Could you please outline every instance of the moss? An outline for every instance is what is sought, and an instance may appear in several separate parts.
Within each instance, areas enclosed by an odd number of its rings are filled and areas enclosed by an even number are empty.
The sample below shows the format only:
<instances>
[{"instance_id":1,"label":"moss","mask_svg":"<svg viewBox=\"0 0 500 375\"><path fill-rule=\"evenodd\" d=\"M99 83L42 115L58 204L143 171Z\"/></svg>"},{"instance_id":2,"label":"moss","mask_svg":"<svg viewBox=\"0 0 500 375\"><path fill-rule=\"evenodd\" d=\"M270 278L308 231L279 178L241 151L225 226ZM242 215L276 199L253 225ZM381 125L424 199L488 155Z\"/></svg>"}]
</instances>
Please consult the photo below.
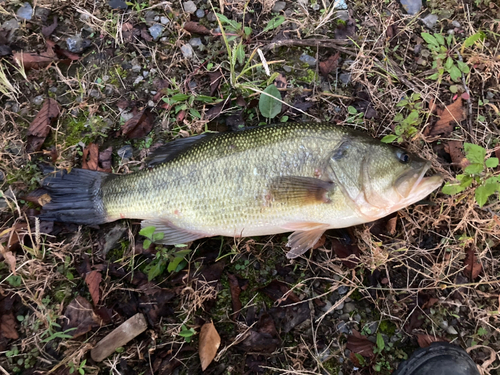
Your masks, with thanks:
<instances>
[{"instance_id":1,"label":"moss","mask_svg":"<svg viewBox=\"0 0 500 375\"><path fill-rule=\"evenodd\" d=\"M76 118L68 116L65 117L65 120L62 125L66 136L64 140L67 145L74 145L78 143L84 139L82 133L86 130L85 126L87 122L88 116L88 112L83 112Z\"/></svg>"},{"instance_id":2,"label":"moss","mask_svg":"<svg viewBox=\"0 0 500 375\"><path fill-rule=\"evenodd\" d=\"M305 74L301 76L300 80L308 84L310 84L316 81L317 81L318 77L316 73L313 69L307 69L305 72Z\"/></svg>"},{"instance_id":3,"label":"moss","mask_svg":"<svg viewBox=\"0 0 500 375\"><path fill-rule=\"evenodd\" d=\"M389 336L391 336L395 334L396 328L397 328L395 324L389 321L385 320L381 322L379 326L379 331Z\"/></svg>"}]
</instances>

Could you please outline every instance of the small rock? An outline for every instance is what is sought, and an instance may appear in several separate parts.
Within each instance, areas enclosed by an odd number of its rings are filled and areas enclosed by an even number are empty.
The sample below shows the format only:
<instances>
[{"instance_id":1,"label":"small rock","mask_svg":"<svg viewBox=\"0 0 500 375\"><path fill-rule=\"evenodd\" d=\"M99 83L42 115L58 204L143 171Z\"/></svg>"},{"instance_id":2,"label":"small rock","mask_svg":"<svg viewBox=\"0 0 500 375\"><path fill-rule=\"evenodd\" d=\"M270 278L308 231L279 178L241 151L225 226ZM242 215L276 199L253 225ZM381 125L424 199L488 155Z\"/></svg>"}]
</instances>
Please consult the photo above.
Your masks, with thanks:
<instances>
[{"instance_id":1,"label":"small rock","mask_svg":"<svg viewBox=\"0 0 500 375\"><path fill-rule=\"evenodd\" d=\"M453 20L451 24L455 27L458 28L462 27L461 26L461 25L458 21L454 20L454 22Z\"/></svg>"},{"instance_id":2,"label":"small rock","mask_svg":"<svg viewBox=\"0 0 500 375\"><path fill-rule=\"evenodd\" d=\"M458 333L454 327L453 326L449 326L446 330L449 334L456 335L458 335Z\"/></svg>"},{"instance_id":3,"label":"small rock","mask_svg":"<svg viewBox=\"0 0 500 375\"><path fill-rule=\"evenodd\" d=\"M189 89L192 90L196 88L197 86L197 85L196 81L192 80L190 80L188 84Z\"/></svg>"},{"instance_id":4,"label":"small rock","mask_svg":"<svg viewBox=\"0 0 500 375\"><path fill-rule=\"evenodd\" d=\"M154 40L157 40L161 35L163 33L164 27L159 24L155 24L149 28L149 32L151 36L152 36Z\"/></svg>"},{"instance_id":5,"label":"small rock","mask_svg":"<svg viewBox=\"0 0 500 375\"><path fill-rule=\"evenodd\" d=\"M141 75L139 75L135 80L133 83L134 86L138 84L144 80L144 77Z\"/></svg>"},{"instance_id":6,"label":"small rock","mask_svg":"<svg viewBox=\"0 0 500 375\"><path fill-rule=\"evenodd\" d=\"M186 58L192 58L194 52L192 47L190 44L186 44L181 47L181 51L185 59Z\"/></svg>"},{"instance_id":7,"label":"small rock","mask_svg":"<svg viewBox=\"0 0 500 375\"><path fill-rule=\"evenodd\" d=\"M18 113L20 108L18 103L13 101L7 101L5 104L5 109L12 111L10 112Z\"/></svg>"},{"instance_id":8,"label":"small rock","mask_svg":"<svg viewBox=\"0 0 500 375\"><path fill-rule=\"evenodd\" d=\"M198 9L195 14L196 16L197 17L201 19L201 18L205 17L205 11L201 9Z\"/></svg>"},{"instance_id":9,"label":"small rock","mask_svg":"<svg viewBox=\"0 0 500 375\"><path fill-rule=\"evenodd\" d=\"M337 290L337 292L340 294L338 295L343 295L347 293L348 292L350 288L347 286L341 285L343 286L340 286Z\"/></svg>"},{"instance_id":10,"label":"small rock","mask_svg":"<svg viewBox=\"0 0 500 375\"><path fill-rule=\"evenodd\" d=\"M277 1L272 9L272 12L276 12L277 13L282 11L286 8L286 4L287 5L285 1Z\"/></svg>"},{"instance_id":11,"label":"small rock","mask_svg":"<svg viewBox=\"0 0 500 375\"><path fill-rule=\"evenodd\" d=\"M155 21L154 20L157 15L157 12L150 10L149 10L145 12L144 17L146 24L150 26L154 24Z\"/></svg>"},{"instance_id":12,"label":"small rock","mask_svg":"<svg viewBox=\"0 0 500 375\"><path fill-rule=\"evenodd\" d=\"M311 7L312 7L312 9L316 11L320 9L320 5L318 3L314 3Z\"/></svg>"},{"instance_id":13,"label":"small rock","mask_svg":"<svg viewBox=\"0 0 500 375\"><path fill-rule=\"evenodd\" d=\"M334 0L335 2L335 9L347 10L348 8L348 7L345 0Z\"/></svg>"},{"instance_id":14,"label":"small rock","mask_svg":"<svg viewBox=\"0 0 500 375\"><path fill-rule=\"evenodd\" d=\"M108 230L104 236L104 240L103 253L105 257L107 254L115 245L120 239L127 229L127 228L119 224L114 227L110 230Z\"/></svg>"},{"instance_id":15,"label":"small rock","mask_svg":"<svg viewBox=\"0 0 500 375\"><path fill-rule=\"evenodd\" d=\"M343 314L341 314L338 319L342 321L348 322L350 319L350 318L349 314L345 313Z\"/></svg>"},{"instance_id":16,"label":"small rock","mask_svg":"<svg viewBox=\"0 0 500 375\"><path fill-rule=\"evenodd\" d=\"M7 21L6 21L2 24L1 28L8 34L8 42L10 42L13 40L15 31L17 31L20 27L19 23L16 19L12 19Z\"/></svg>"},{"instance_id":17,"label":"small rock","mask_svg":"<svg viewBox=\"0 0 500 375\"><path fill-rule=\"evenodd\" d=\"M49 16L51 11L50 9L37 6L35 10L35 17L38 17L42 22L46 22Z\"/></svg>"},{"instance_id":18,"label":"small rock","mask_svg":"<svg viewBox=\"0 0 500 375\"><path fill-rule=\"evenodd\" d=\"M455 33L456 32L452 29L451 29L446 32L450 35L454 35Z\"/></svg>"},{"instance_id":19,"label":"small rock","mask_svg":"<svg viewBox=\"0 0 500 375\"><path fill-rule=\"evenodd\" d=\"M416 62L418 64L423 66L427 65L427 60L426 60L422 58L418 58Z\"/></svg>"},{"instance_id":20,"label":"small rock","mask_svg":"<svg viewBox=\"0 0 500 375\"><path fill-rule=\"evenodd\" d=\"M413 15L419 13L422 7L422 1L420 0L400 0L401 5L408 14Z\"/></svg>"},{"instance_id":21,"label":"small rock","mask_svg":"<svg viewBox=\"0 0 500 375\"><path fill-rule=\"evenodd\" d=\"M93 98L97 99L101 98L101 94L99 90L95 89L93 89L89 91L89 96Z\"/></svg>"},{"instance_id":22,"label":"small rock","mask_svg":"<svg viewBox=\"0 0 500 375\"><path fill-rule=\"evenodd\" d=\"M346 322L342 321L337 324L337 330L341 333L346 334L350 334L351 332L350 328L349 327Z\"/></svg>"},{"instance_id":23,"label":"small rock","mask_svg":"<svg viewBox=\"0 0 500 375\"><path fill-rule=\"evenodd\" d=\"M487 91L486 94L486 98L490 100L494 98L495 96L495 94L491 91Z\"/></svg>"},{"instance_id":24,"label":"small rock","mask_svg":"<svg viewBox=\"0 0 500 375\"><path fill-rule=\"evenodd\" d=\"M37 96L32 99L32 103L35 105L40 105L42 104L44 100L44 96L43 95L39 95Z\"/></svg>"},{"instance_id":25,"label":"small rock","mask_svg":"<svg viewBox=\"0 0 500 375\"><path fill-rule=\"evenodd\" d=\"M338 10L336 13L338 19L339 19L345 22L348 22L350 18L348 10Z\"/></svg>"},{"instance_id":26,"label":"small rock","mask_svg":"<svg viewBox=\"0 0 500 375\"><path fill-rule=\"evenodd\" d=\"M432 29L435 27L438 21L438 16L434 14L430 14L428 15L422 19L422 21L427 28Z\"/></svg>"},{"instance_id":27,"label":"small rock","mask_svg":"<svg viewBox=\"0 0 500 375\"><path fill-rule=\"evenodd\" d=\"M216 22L217 19L215 13L211 11L207 14L207 20L210 22Z\"/></svg>"},{"instance_id":28,"label":"small rock","mask_svg":"<svg viewBox=\"0 0 500 375\"><path fill-rule=\"evenodd\" d=\"M81 53L85 49L91 45L90 41L81 37L81 34L77 34L77 35L67 38L66 42L68 47L68 50L73 53Z\"/></svg>"},{"instance_id":29,"label":"small rock","mask_svg":"<svg viewBox=\"0 0 500 375\"><path fill-rule=\"evenodd\" d=\"M154 17L154 21L156 22L160 21L160 15L159 17L158 15Z\"/></svg>"},{"instance_id":30,"label":"small rock","mask_svg":"<svg viewBox=\"0 0 500 375\"><path fill-rule=\"evenodd\" d=\"M160 23L164 25L168 24L169 22L170 24L170 19L164 16L163 15L160 19Z\"/></svg>"},{"instance_id":31,"label":"small rock","mask_svg":"<svg viewBox=\"0 0 500 375\"><path fill-rule=\"evenodd\" d=\"M124 0L109 0L108 3L109 6L113 9L122 9L124 10L128 8L128 6Z\"/></svg>"},{"instance_id":32,"label":"small rock","mask_svg":"<svg viewBox=\"0 0 500 375\"><path fill-rule=\"evenodd\" d=\"M339 76L339 80L345 85L349 84L351 80L351 74L349 73L341 73Z\"/></svg>"},{"instance_id":33,"label":"small rock","mask_svg":"<svg viewBox=\"0 0 500 375\"><path fill-rule=\"evenodd\" d=\"M33 12L33 9L31 5L27 2L25 2L18 10L16 13L16 15L20 18L27 20L31 20Z\"/></svg>"},{"instance_id":34,"label":"small rock","mask_svg":"<svg viewBox=\"0 0 500 375\"><path fill-rule=\"evenodd\" d=\"M320 309L324 312L328 312L332 306L332 303L328 300L324 301L326 302L324 306Z\"/></svg>"},{"instance_id":35,"label":"small rock","mask_svg":"<svg viewBox=\"0 0 500 375\"><path fill-rule=\"evenodd\" d=\"M131 69L134 73L139 73L142 69L142 67L140 65L136 64L132 66Z\"/></svg>"},{"instance_id":36,"label":"small rock","mask_svg":"<svg viewBox=\"0 0 500 375\"><path fill-rule=\"evenodd\" d=\"M107 82L110 78L110 76L108 75L103 75L102 80L103 82Z\"/></svg>"},{"instance_id":37,"label":"small rock","mask_svg":"<svg viewBox=\"0 0 500 375\"><path fill-rule=\"evenodd\" d=\"M58 92L57 91L57 87L53 86L49 88L49 92L54 93Z\"/></svg>"},{"instance_id":38,"label":"small rock","mask_svg":"<svg viewBox=\"0 0 500 375\"><path fill-rule=\"evenodd\" d=\"M290 66L286 65L284 65L283 68L284 71L288 73L289 73L293 70L292 69Z\"/></svg>"},{"instance_id":39,"label":"small rock","mask_svg":"<svg viewBox=\"0 0 500 375\"><path fill-rule=\"evenodd\" d=\"M132 112L133 111L124 111L122 110L120 114L122 120L125 122L131 119L134 115Z\"/></svg>"},{"instance_id":40,"label":"small rock","mask_svg":"<svg viewBox=\"0 0 500 375\"><path fill-rule=\"evenodd\" d=\"M131 145L126 145L122 147L117 151L118 156L119 156L123 159L129 159L132 157L133 153L133 149Z\"/></svg>"},{"instance_id":41,"label":"small rock","mask_svg":"<svg viewBox=\"0 0 500 375\"><path fill-rule=\"evenodd\" d=\"M356 305L355 307L354 303L349 302L345 304L344 309L343 308L344 313L350 313L356 310Z\"/></svg>"},{"instance_id":42,"label":"small rock","mask_svg":"<svg viewBox=\"0 0 500 375\"><path fill-rule=\"evenodd\" d=\"M183 8L186 13L190 13L191 14L196 12L197 8L197 7L193 1L188 1L183 3Z\"/></svg>"},{"instance_id":43,"label":"small rock","mask_svg":"<svg viewBox=\"0 0 500 375\"><path fill-rule=\"evenodd\" d=\"M153 108L151 107L155 107L155 104L153 100L150 100L147 102L147 106Z\"/></svg>"},{"instance_id":44,"label":"small rock","mask_svg":"<svg viewBox=\"0 0 500 375\"><path fill-rule=\"evenodd\" d=\"M150 72L148 71L143 71L142 73L143 77L147 78L146 77L148 76Z\"/></svg>"},{"instance_id":45,"label":"small rock","mask_svg":"<svg viewBox=\"0 0 500 375\"><path fill-rule=\"evenodd\" d=\"M307 54L302 54L299 59L303 62L308 64L310 66L315 66L317 59Z\"/></svg>"},{"instance_id":46,"label":"small rock","mask_svg":"<svg viewBox=\"0 0 500 375\"><path fill-rule=\"evenodd\" d=\"M189 40L189 44L194 47L201 46L203 45L201 38L193 38Z\"/></svg>"},{"instance_id":47,"label":"small rock","mask_svg":"<svg viewBox=\"0 0 500 375\"><path fill-rule=\"evenodd\" d=\"M338 311L345 309L344 308L345 303L343 302L342 302L334 309Z\"/></svg>"}]
</instances>

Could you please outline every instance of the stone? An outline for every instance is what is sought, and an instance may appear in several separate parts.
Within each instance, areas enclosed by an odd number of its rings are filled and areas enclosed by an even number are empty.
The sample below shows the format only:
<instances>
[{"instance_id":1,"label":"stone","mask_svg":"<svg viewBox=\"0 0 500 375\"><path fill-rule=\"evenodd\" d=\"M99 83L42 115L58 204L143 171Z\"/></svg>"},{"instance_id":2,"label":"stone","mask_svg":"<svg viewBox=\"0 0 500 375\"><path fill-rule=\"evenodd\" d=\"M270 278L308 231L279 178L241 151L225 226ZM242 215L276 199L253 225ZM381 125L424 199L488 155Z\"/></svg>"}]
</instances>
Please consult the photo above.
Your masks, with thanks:
<instances>
[{"instance_id":1,"label":"stone","mask_svg":"<svg viewBox=\"0 0 500 375\"><path fill-rule=\"evenodd\" d=\"M203 45L201 38L193 38L189 40L189 44L194 47L201 46Z\"/></svg>"},{"instance_id":2,"label":"stone","mask_svg":"<svg viewBox=\"0 0 500 375\"><path fill-rule=\"evenodd\" d=\"M207 15L207 20L210 22L216 22L217 19L214 12L210 11Z\"/></svg>"},{"instance_id":3,"label":"stone","mask_svg":"<svg viewBox=\"0 0 500 375\"><path fill-rule=\"evenodd\" d=\"M338 10L336 13L338 19L339 19L345 22L348 22L350 18L348 10Z\"/></svg>"},{"instance_id":4,"label":"stone","mask_svg":"<svg viewBox=\"0 0 500 375\"><path fill-rule=\"evenodd\" d=\"M272 12L276 12L277 13L282 11L286 8L286 4L287 5L285 1L277 1L272 9Z\"/></svg>"},{"instance_id":5,"label":"stone","mask_svg":"<svg viewBox=\"0 0 500 375\"><path fill-rule=\"evenodd\" d=\"M195 17L201 18L205 17L205 11L201 9L198 9L195 14L197 16Z\"/></svg>"},{"instance_id":6,"label":"stone","mask_svg":"<svg viewBox=\"0 0 500 375\"><path fill-rule=\"evenodd\" d=\"M337 324L337 329L340 333L347 334L351 334L351 330L350 329L346 322L342 321Z\"/></svg>"},{"instance_id":7,"label":"stone","mask_svg":"<svg viewBox=\"0 0 500 375\"><path fill-rule=\"evenodd\" d=\"M16 13L16 15L20 18L27 20L32 20L33 10L32 5L27 2L25 2L18 10Z\"/></svg>"},{"instance_id":8,"label":"stone","mask_svg":"<svg viewBox=\"0 0 500 375\"><path fill-rule=\"evenodd\" d=\"M335 9L343 10L347 10L348 8L346 1L347 0L334 0L335 3L334 6Z\"/></svg>"},{"instance_id":9,"label":"stone","mask_svg":"<svg viewBox=\"0 0 500 375\"><path fill-rule=\"evenodd\" d=\"M342 302L334 309L338 311L343 310L345 304L346 303Z\"/></svg>"},{"instance_id":10,"label":"stone","mask_svg":"<svg viewBox=\"0 0 500 375\"><path fill-rule=\"evenodd\" d=\"M183 8L186 13L188 13L192 14L196 12L197 8L196 4L192 1L188 1L183 3Z\"/></svg>"},{"instance_id":11,"label":"stone","mask_svg":"<svg viewBox=\"0 0 500 375\"><path fill-rule=\"evenodd\" d=\"M35 10L35 17L39 18L42 22L46 22L49 16L51 11L50 9L37 6Z\"/></svg>"},{"instance_id":12,"label":"stone","mask_svg":"<svg viewBox=\"0 0 500 375\"><path fill-rule=\"evenodd\" d=\"M309 65L310 66L315 66L317 59L307 54L302 54L299 59L303 62Z\"/></svg>"},{"instance_id":13,"label":"stone","mask_svg":"<svg viewBox=\"0 0 500 375\"><path fill-rule=\"evenodd\" d=\"M351 74L349 73L343 73L339 74L339 80L345 85L349 84L351 80Z\"/></svg>"},{"instance_id":14,"label":"stone","mask_svg":"<svg viewBox=\"0 0 500 375\"><path fill-rule=\"evenodd\" d=\"M133 83L134 86L138 85L138 84L144 80L144 77L141 75L139 75L135 80Z\"/></svg>"},{"instance_id":15,"label":"stone","mask_svg":"<svg viewBox=\"0 0 500 375\"><path fill-rule=\"evenodd\" d=\"M170 19L167 17L163 16L161 17L160 18L160 23L164 25L168 25L166 24L170 23Z\"/></svg>"},{"instance_id":16,"label":"stone","mask_svg":"<svg viewBox=\"0 0 500 375\"><path fill-rule=\"evenodd\" d=\"M430 14L425 17L421 19L425 26L430 29L433 29L436 25L438 21L438 16L434 14Z\"/></svg>"},{"instance_id":17,"label":"stone","mask_svg":"<svg viewBox=\"0 0 500 375\"><path fill-rule=\"evenodd\" d=\"M32 103L35 105L41 105L44 101L44 96L42 95L37 95L39 96L35 96L32 100Z\"/></svg>"},{"instance_id":18,"label":"stone","mask_svg":"<svg viewBox=\"0 0 500 375\"><path fill-rule=\"evenodd\" d=\"M164 28L163 26L159 24L155 24L148 29L150 34L153 38L155 40L156 40L160 37L163 32Z\"/></svg>"},{"instance_id":19,"label":"stone","mask_svg":"<svg viewBox=\"0 0 500 375\"><path fill-rule=\"evenodd\" d=\"M457 28L460 28L461 26L461 25L458 21L454 20L453 22L452 20L452 24L451 22L452 26L453 26Z\"/></svg>"},{"instance_id":20,"label":"stone","mask_svg":"<svg viewBox=\"0 0 500 375\"><path fill-rule=\"evenodd\" d=\"M5 31L8 36L8 40L6 41L11 42L13 41L15 32L19 29L20 26L18 21L16 19L12 19L7 21L6 21L2 24L1 28Z\"/></svg>"},{"instance_id":21,"label":"stone","mask_svg":"<svg viewBox=\"0 0 500 375\"><path fill-rule=\"evenodd\" d=\"M120 9L124 10L128 8L128 6L124 0L109 0L108 3L109 6L113 9Z\"/></svg>"},{"instance_id":22,"label":"stone","mask_svg":"<svg viewBox=\"0 0 500 375\"><path fill-rule=\"evenodd\" d=\"M136 64L134 64L131 68L132 72L137 73L139 73L142 69L142 67L140 65Z\"/></svg>"},{"instance_id":23,"label":"stone","mask_svg":"<svg viewBox=\"0 0 500 375\"><path fill-rule=\"evenodd\" d=\"M340 286L337 290L337 292L340 294L338 295L343 295L347 293L350 289L348 286L345 286L344 285Z\"/></svg>"},{"instance_id":24,"label":"stone","mask_svg":"<svg viewBox=\"0 0 500 375\"><path fill-rule=\"evenodd\" d=\"M133 153L133 149L131 145L126 145L122 147L117 151L118 156L122 158L123 159L129 159L132 157Z\"/></svg>"},{"instance_id":25,"label":"stone","mask_svg":"<svg viewBox=\"0 0 500 375\"><path fill-rule=\"evenodd\" d=\"M355 307L354 303L348 302L349 303L345 303L345 305L343 309L344 313L350 313L356 310L356 305Z\"/></svg>"},{"instance_id":26,"label":"stone","mask_svg":"<svg viewBox=\"0 0 500 375\"><path fill-rule=\"evenodd\" d=\"M101 94L99 90L95 89L93 89L89 91L89 96L93 98L97 99L101 98Z\"/></svg>"},{"instance_id":27,"label":"stone","mask_svg":"<svg viewBox=\"0 0 500 375\"><path fill-rule=\"evenodd\" d=\"M194 53L192 46L190 44L186 44L182 46L181 47L181 51L185 59L186 58L192 58Z\"/></svg>"},{"instance_id":28,"label":"stone","mask_svg":"<svg viewBox=\"0 0 500 375\"><path fill-rule=\"evenodd\" d=\"M411 15L415 15L420 12L420 11L422 7L422 0L400 0L400 2L403 8L407 13Z\"/></svg>"},{"instance_id":29,"label":"stone","mask_svg":"<svg viewBox=\"0 0 500 375\"><path fill-rule=\"evenodd\" d=\"M77 35L70 37L67 38L66 43L69 51L73 53L81 53L85 49L91 45L90 41L81 37L81 34L77 34Z\"/></svg>"}]
</instances>

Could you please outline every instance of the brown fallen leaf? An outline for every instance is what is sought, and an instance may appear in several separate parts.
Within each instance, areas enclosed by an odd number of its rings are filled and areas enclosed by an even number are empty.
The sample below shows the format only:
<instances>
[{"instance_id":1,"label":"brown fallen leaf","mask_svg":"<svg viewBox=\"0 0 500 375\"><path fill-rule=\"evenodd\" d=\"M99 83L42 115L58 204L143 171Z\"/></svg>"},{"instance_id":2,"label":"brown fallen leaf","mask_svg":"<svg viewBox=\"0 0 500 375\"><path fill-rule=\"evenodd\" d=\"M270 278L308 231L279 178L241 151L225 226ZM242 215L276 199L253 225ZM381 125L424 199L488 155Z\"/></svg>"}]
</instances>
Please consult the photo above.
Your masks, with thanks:
<instances>
[{"instance_id":1,"label":"brown fallen leaf","mask_svg":"<svg viewBox=\"0 0 500 375\"><path fill-rule=\"evenodd\" d=\"M87 274L85 278L85 281L88 286L94 305L95 307L99 303L100 297L100 288L99 290L101 279L102 281L102 276L100 272L94 270Z\"/></svg>"},{"instance_id":2,"label":"brown fallen leaf","mask_svg":"<svg viewBox=\"0 0 500 375\"><path fill-rule=\"evenodd\" d=\"M57 101L51 98L45 99L45 101L37 115L31 123L27 133L28 139L26 149L27 153L35 152L40 150L46 138L50 131L50 125L56 120L60 113L60 107Z\"/></svg>"},{"instance_id":3,"label":"brown fallen leaf","mask_svg":"<svg viewBox=\"0 0 500 375\"><path fill-rule=\"evenodd\" d=\"M462 169L469 165L470 163L466 158L463 152L463 142L459 141L452 140L444 144L444 150L449 154L453 164L462 168Z\"/></svg>"},{"instance_id":4,"label":"brown fallen leaf","mask_svg":"<svg viewBox=\"0 0 500 375\"><path fill-rule=\"evenodd\" d=\"M27 70L32 69L39 69L43 68L47 66L51 63L57 61L58 59L53 49L49 47L44 51L39 53L31 52L27 52L19 51L13 52L13 56L14 60L18 65L23 67Z\"/></svg>"},{"instance_id":5,"label":"brown fallen leaf","mask_svg":"<svg viewBox=\"0 0 500 375\"><path fill-rule=\"evenodd\" d=\"M477 278L481 272L482 270L482 265L477 259L476 254L474 248L470 247L466 249L466 256L464 260L466 274L469 278L471 281Z\"/></svg>"},{"instance_id":6,"label":"brown fallen leaf","mask_svg":"<svg viewBox=\"0 0 500 375\"><path fill-rule=\"evenodd\" d=\"M432 335L424 334L416 334L417 338L417 341L420 347L421 348L425 348L429 346L434 342L447 342L446 338L441 337L437 337Z\"/></svg>"},{"instance_id":7,"label":"brown fallen leaf","mask_svg":"<svg viewBox=\"0 0 500 375\"><path fill-rule=\"evenodd\" d=\"M66 331L72 328L75 328L68 332L74 338L78 337L101 325L101 321L98 316L94 312L91 303L81 296L78 296L69 303L64 313L65 318L63 321L63 325L62 329Z\"/></svg>"},{"instance_id":8,"label":"brown fallen leaf","mask_svg":"<svg viewBox=\"0 0 500 375\"><path fill-rule=\"evenodd\" d=\"M287 80L285 76L283 74L279 73L279 74L275 79L274 83L277 88L280 89L285 89L287 86Z\"/></svg>"},{"instance_id":9,"label":"brown fallen leaf","mask_svg":"<svg viewBox=\"0 0 500 375\"><path fill-rule=\"evenodd\" d=\"M201 35L210 35L211 33L209 29L204 26L199 24L198 22L189 21L185 23L183 28L190 33L193 33Z\"/></svg>"},{"instance_id":10,"label":"brown fallen leaf","mask_svg":"<svg viewBox=\"0 0 500 375\"><path fill-rule=\"evenodd\" d=\"M146 135L152 130L153 124L153 114L146 108L139 112L130 119L122 126L121 131L122 135L126 136L127 139L131 139L142 138Z\"/></svg>"},{"instance_id":11,"label":"brown fallen leaf","mask_svg":"<svg viewBox=\"0 0 500 375\"><path fill-rule=\"evenodd\" d=\"M214 359L221 342L220 337L212 321L203 325L200 332L199 345L199 354L202 370L203 372Z\"/></svg>"},{"instance_id":12,"label":"brown fallen leaf","mask_svg":"<svg viewBox=\"0 0 500 375\"><path fill-rule=\"evenodd\" d=\"M208 74L210 81L210 96L213 96L217 90L220 85L222 78L223 80L223 74L219 71L221 70L218 70L214 72L209 72Z\"/></svg>"},{"instance_id":13,"label":"brown fallen leaf","mask_svg":"<svg viewBox=\"0 0 500 375\"><path fill-rule=\"evenodd\" d=\"M6 338L13 339L18 339L19 337L18 333L16 329L16 320L13 313L9 312L10 313L5 313L1 316L0 321L0 331L2 335Z\"/></svg>"},{"instance_id":14,"label":"brown fallen leaf","mask_svg":"<svg viewBox=\"0 0 500 375\"><path fill-rule=\"evenodd\" d=\"M4 259L5 264L9 266L9 270L15 275L16 275L16 259L13 253L10 251L5 250L5 249L0 243L0 250L2 255Z\"/></svg>"},{"instance_id":15,"label":"brown fallen leaf","mask_svg":"<svg viewBox=\"0 0 500 375\"><path fill-rule=\"evenodd\" d=\"M104 172L111 172L111 153L112 149L111 147L100 153L99 152L97 144L91 143L83 150L82 163L82 168L85 169ZM100 161L104 168L99 167L99 163Z\"/></svg>"},{"instance_id":16,"label":"brown fallen leaf","mask_svg":"<svg viewBox=\"0 0 500 375\"><path fill-rule=\"evenodd\" d=\"M239 298L241 291L238 280L236 276L232 274L228 274L228 278L231 296L232 303L233 313L231 316L232 319L236 319L240 312L242 308L242 303Z\"/></svg>"},{"instance_id":17,"label":"brown fallen leaf","mask_svg":"<svg viewBox=\"0 0 500 375\"><path fill-rule=\"evenodd\" d=\"M394 236L396 233L396 229L398 216L396 215L388 220L386 225L386 229L388 233L392 236Z\"/></svg>"},{"instance_id":18,"label":"brown fallen leaf","mask_svg":"<svg viewBox=\"0 0 500 375\"><path fill-rule=\"evenodd\" d=\"M462 98L458 96L458 99L454 102L449 105L444 109L437 109L437 114L439 117L438 121L432 126L426 128L423 135L430 136L436 136L440 135L444 136L448 136L453 132L454 128L457 123L459 124L462 120L466 119L466 113L462 106Z\"/></svg>"},{"instance_id":19,"label":"brown fallen leaf","mask_svg":"<svg viewBox=\"0 0 500 375\"><path fill-rule=\"evenodd\" d=\"M53 18L53 22L51 25L47 26L43 26L41 30L42 34L47 38L48 37L52 34L58 25L57 17L55 15Z\"/></svg>"},{"instance_id":20,"label":"brown fallen leaf","mask_svg":"<svg viewBox=\"0 0 500 375\"><path fill-rule=\"evenodd\" d=\"M334 55L332 55L326 60L319 63L319 69L321 73L324 77L327 77L329 73L330 73L336 69L338 65L338 60L340 56L339 52Z\"/></svg>"},{"instance_id":21,"label":"brown fallen leaf","mask_svg":"<svg viewBox=\"0 0 500 375\"><path fill-rule=\"evenodd\" d=\"M439 300L439 299L435 297L431 297L421 306L422 310L429 308L436 304Z\"/></svg>"},{"instance_id":22,"label":"brown fallen leaf","mask_svg":"<svg viewBox=\"0 0 500 375\"><path fill-rule=\"evenodd\" d=\"M373 349L375 344L355 330L353 330L353 335L348 335L346 347L354 353L360 354L365 357L373 357L374 355Z\"/></svg>"}]
</instances>

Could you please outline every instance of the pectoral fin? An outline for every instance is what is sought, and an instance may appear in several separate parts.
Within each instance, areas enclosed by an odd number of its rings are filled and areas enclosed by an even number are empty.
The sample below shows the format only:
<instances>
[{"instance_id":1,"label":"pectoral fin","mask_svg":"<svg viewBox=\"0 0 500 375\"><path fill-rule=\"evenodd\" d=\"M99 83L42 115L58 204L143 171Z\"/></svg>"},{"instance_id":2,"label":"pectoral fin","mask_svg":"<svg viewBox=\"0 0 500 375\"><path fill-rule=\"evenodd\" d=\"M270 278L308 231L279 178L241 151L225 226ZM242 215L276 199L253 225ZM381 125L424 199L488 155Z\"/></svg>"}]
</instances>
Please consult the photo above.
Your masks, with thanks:
<instances>
[{"instance_id":1,"label":"pectoral fin","mask_svg":"<svg viewBox=\"0 0 500 375\"><path fill-rule=\"evenodd\" d=\"M150 220L145 220L141 222L141 227L143 228L151 226L155 226L155 233L164 233L163 239L156 241L156 242L168 245L184 244L198 239L211 236L201 232L191 231L178 227L174 225L168 221L163 219L152 219Z\"/></svg>"},{"instance_id":2,"label":"pectoral fin","mask_svg":"<svg viewBox=\"0 0 500 375\"><path fill-rule=\"evenodd\" d=\"M291 204L299 204L330 203L330 199L328 198L328 194L334 187L333 182L322 180L315 178L296 176L287 176L274 178L269 188L269 196L271 201L276 202L287 202Z\"/></svg>"},{"instance_id":3,"label":"pectoral fin","mask_svg":"<svg viewBox=\"0 0 500 375\"><path fill-rule=\"evenodd\" d=\"M305 223L309 224L310 230L298 230L293 233L289 236L287 246L291 247L290 251L286 255L287 259L292 259L297 257L303 254L308 250L313 247L323 234L329 227L329 226L325 224L311 223ZM307 226L302 227L307 229Z\"/></svg>"}]
</instances>

